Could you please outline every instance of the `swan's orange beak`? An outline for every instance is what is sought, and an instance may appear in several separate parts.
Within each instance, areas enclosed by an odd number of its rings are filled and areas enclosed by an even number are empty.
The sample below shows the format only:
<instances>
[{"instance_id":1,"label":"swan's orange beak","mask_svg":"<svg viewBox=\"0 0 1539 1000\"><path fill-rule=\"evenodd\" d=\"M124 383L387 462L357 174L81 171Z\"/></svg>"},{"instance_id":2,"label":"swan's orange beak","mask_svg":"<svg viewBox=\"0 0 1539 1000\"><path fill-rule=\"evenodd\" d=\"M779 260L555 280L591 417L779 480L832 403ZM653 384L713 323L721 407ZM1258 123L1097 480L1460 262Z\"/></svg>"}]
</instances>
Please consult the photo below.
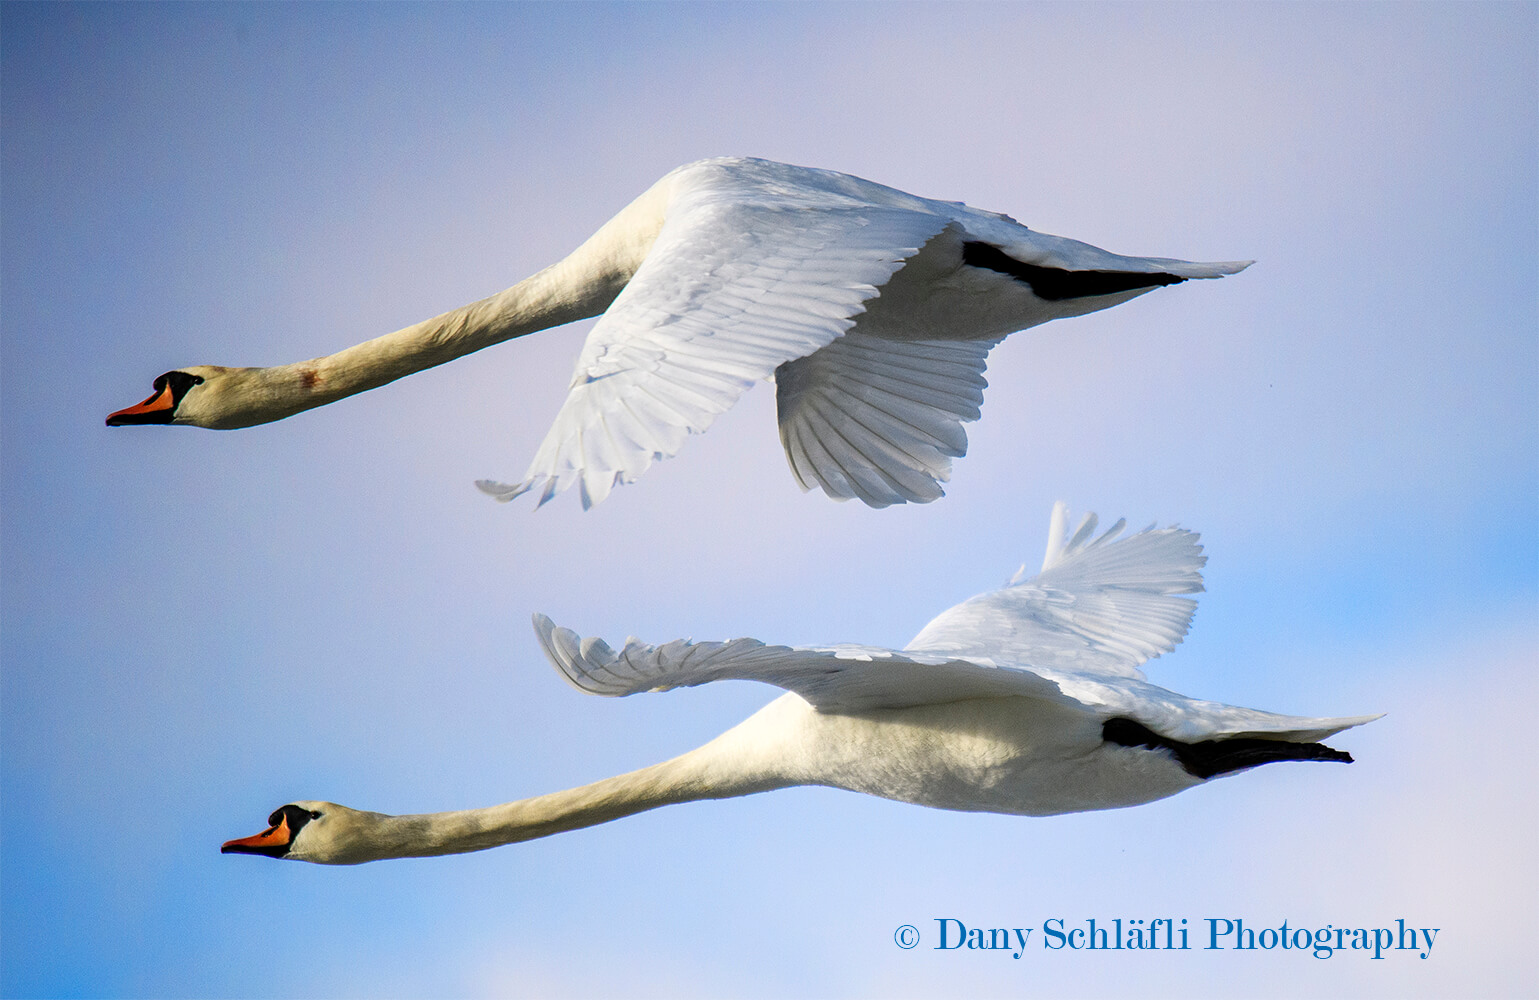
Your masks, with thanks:
<instances>
[{"instance_id":1,"label":"swan's orange beak","mask_svg":"<svg viewBox=\"0 0 1539 1000\"><path fill-rule=\"evenodd\" d=\"M290 844L291 836L287 823L287 816L282 816L277 824L262 833L249 837L231 840L222 845L220 853L242 853L275 855Z\"/></svg>"},{"instance_id":2,"label":"swan's orange beak","mask_svg":"<svg viewBox=\"0 0 1539 1000\"><path fill-rule=\"evenodd\" d=\"M166 411L173 410L176 400L170 384L163 384L159 391L141 403L112 413L106 419L106 426L115 426L138 423L168 422Z\"/></svg>"}]
</instances>

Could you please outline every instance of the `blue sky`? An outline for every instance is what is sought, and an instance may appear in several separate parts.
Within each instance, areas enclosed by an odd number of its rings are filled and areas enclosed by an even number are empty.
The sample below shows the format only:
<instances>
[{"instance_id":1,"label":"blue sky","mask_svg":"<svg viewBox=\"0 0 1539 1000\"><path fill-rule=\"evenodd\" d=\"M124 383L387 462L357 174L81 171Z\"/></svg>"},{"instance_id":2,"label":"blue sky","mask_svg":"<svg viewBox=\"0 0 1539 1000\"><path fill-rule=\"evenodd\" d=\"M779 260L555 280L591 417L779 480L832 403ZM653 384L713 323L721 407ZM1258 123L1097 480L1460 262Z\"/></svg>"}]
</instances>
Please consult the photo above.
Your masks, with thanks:
<instances>
[{"instance_id":1,"label":"blue sky","mask_svg":"<svg viewBox=\"0 0 1539 1000\"><path fill-rule=\"evenodd\" d=\"M5 6L0 9L3 554L0 643L0 992L8 996L801 995L1150 995L1509 995L1533 988L1535 768L1530 750L1539 626L1538 14L1532 5L944 5ZM490 503L469 483L520 474L558 407L587 323L536 335L284 422L237 432L103 428L104 414L143 398L154 375L182 364L277 364L330 352L491 293L560 258L673 165L725 153L845 170L927 196L957 199L1124 253L1260 262L1241 276L1157 292L1114 310L1017 334L992 354L984 415L939 504L876 511L798 493L779 451L771 392L759 388L680 454L587 514L567 495L541 510ZM571 691L542 659L527 621L538 610L588 635L905 643L931 615L1039 558L1053 500L1137 523L1176 522L1203 532L1208 582L1190 638L1149 677L1190 695L1297 714L1390 714L1337 740L1354 767L1272 766L1134 810L1042 819L950 814L813 788L678 807L495 852L334 870L217 854L286 800L315 797L392 813L476 807L583 783L677 754L727 728L774 695L747 683L609 702ZM1429 960L1264 953L974 955L894 947L893 928L950 917L998 927L1124 917L1443 928Z\"/></svg>"}]
</instances>

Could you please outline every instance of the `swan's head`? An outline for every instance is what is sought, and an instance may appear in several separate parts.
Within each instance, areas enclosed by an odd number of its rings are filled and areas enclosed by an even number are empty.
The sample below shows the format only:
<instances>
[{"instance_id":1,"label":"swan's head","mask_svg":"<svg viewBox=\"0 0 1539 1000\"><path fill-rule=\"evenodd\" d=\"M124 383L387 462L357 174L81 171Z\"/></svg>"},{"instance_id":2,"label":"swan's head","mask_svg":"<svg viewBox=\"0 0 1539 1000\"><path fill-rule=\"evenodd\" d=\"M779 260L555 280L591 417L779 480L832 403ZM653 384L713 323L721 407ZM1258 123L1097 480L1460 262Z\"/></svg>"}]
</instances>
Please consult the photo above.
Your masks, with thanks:
<instances>
[{"instance_id":1,"label":"swan's head","mask_svg":"<svg viewBox=\"0 0 1539 1000\"><path fill-rule=\"evenodd\" d=\"M245 427L275 419L261 384L262 369L199 365L167 372L154 379L152 395L141 403L112 413L105 419L108 426L143 424L176 424L218 429L231 429Z\"/></svg>"},{"instance_id":2,"label":"swan's head","mask_svg":"<svg viewBox=\"0 0 1539 1000\"><path fill-rule=\"evenodd\" d=\"M323 864L355 864L381 858L378 833L387 816L356 810L333 803L317 801L297 801L280 807L268 817L268 829L253 836L231 840L222 845L221 853L251 854Z\"/></svg>"}]
</instances>

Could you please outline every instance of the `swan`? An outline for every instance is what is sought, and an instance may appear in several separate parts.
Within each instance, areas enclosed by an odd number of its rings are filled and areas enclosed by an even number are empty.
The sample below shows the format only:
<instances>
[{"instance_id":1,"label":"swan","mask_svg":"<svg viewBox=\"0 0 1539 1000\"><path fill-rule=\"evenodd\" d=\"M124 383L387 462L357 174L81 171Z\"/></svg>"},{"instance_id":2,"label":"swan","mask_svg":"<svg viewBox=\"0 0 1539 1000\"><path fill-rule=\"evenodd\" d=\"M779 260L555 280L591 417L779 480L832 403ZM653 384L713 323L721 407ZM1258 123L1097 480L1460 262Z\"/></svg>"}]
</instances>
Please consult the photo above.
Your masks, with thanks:
<instances>
[{"instance_id":1,"label":"swan","mask_svg":"<svg viewBox=\"0 0 1539 1000\"><path fill-rule=\"evenodd\" d=\"M1352 761L1351 757L1318 741L1379 717L1298 718L1192 699L1147 683L1138 666L1181 643L1194 610L1204 558L1197 534L1174 527L1123 535L1123 520L1098 536L1093 513L1068 534L1065 507L1055 508L1042 570L940 613L903 651L868 646L788 647L750 639L652 646L630 639L618 653L600 639L585 639L537 614L534 628L546 653L569 683L588 693L621 696L732 679L758 680L788 692L712 741L677 758L580 787L488 808L423 815L390 816L319 801L297 800L274 810L263 833L226 842L221 851L333 864L470 852L574 830L669 804L733 797L798 785L830 786L931 807L1035 816L1131 806L1160 799L1224 775L1275 761Z\"/></svg>"},{"instance_id":2,"label":"swan","mask_svg":"<svg viewBox=\"0 0 1539 1000\"><path fill-rule=\"evenodd\" d=\"M857 498L874 507L938 499L954 458L966 453L964 423L979 418L987 352L1008 334L1051 320L1102 310L1164 285L1237 273L1251 262L1203 263L1116 255L1077 241L1032 231L1006 216L915 196L843 173L746 158L715 158L686 165L667 174L564 260L489 298L325 357L269 368L190 366L159 375L147 400L107 416L107 425L178 424L230 430L282 419L519 336L603 313L582 347L567 397L523 479L512 486L482 479L480 488L504 501L539 488L541 504L576 484L587 509L704 430L756 381L775 377L780 434L794 477L804 491L816 486L836 500Z\"/></svg>"}]
</instances>

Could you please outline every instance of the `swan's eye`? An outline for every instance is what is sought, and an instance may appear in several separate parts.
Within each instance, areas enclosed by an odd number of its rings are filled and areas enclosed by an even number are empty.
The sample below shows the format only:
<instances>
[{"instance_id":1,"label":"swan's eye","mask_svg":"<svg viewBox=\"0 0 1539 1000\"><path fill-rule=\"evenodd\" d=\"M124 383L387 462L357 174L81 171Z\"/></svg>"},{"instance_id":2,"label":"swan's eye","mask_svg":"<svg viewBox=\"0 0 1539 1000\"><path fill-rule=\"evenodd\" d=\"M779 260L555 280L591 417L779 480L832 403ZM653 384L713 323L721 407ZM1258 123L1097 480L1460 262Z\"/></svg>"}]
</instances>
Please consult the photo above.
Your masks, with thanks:
<instances>
[{"instance_id":1,"label":"swan's eye","mask_svg":"<svg viewBox=\"0 0 1539 1000\"><path fill-rule=\"evenodd\" d=\"M153 387L156 392L162 391L168 384L179 397L194 385L204 384L205 378L178 370L174 370L163 374L155 379Z\"/></svg>"},{"instance_id":2,"label":"swan's eye","mask_svg":"<svg viewBox=\"0 0 1539 1000\"><path fill-rule=\"evenodd\" d=\"M323 814L319 811L311 810L309 815L312 820L319 819Z\"/></svg>"}]
</instances>

